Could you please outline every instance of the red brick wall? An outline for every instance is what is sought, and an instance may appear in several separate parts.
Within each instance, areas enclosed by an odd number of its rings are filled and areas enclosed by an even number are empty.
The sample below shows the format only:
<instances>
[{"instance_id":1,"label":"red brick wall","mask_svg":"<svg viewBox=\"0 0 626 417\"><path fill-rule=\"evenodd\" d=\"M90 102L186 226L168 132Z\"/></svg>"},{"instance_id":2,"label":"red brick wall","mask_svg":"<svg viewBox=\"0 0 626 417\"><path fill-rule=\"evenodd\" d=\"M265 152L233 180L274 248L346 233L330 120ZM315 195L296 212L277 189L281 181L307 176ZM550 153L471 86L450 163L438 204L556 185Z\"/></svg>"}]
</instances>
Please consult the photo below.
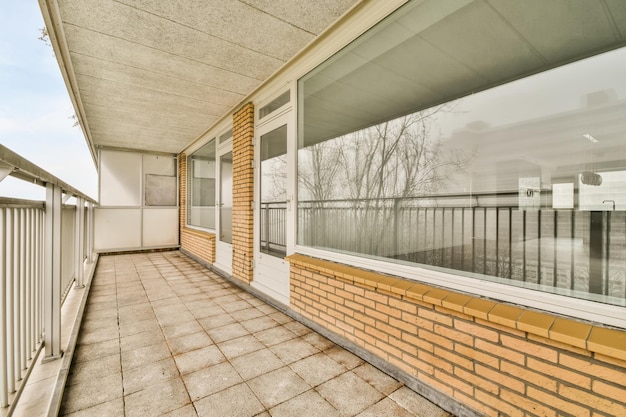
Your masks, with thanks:
<instances>
[{"instance_id":1,"label":"red brick wall","mask_svg":"<svg viewBox=\"0 0 626 417\"><path fill-rule=\"evenodd\" d=\"M481 300L468 296L299 255L293 255L289 257L291 264L291 307L305 317L327 328L471 408L490 416L555 416L559 415L592 416L626 416L626 358L620 359L553 340L549 334L538 336L544 330L524 331L496 322L507 323L506 315L480 313ZM490 311L525 311L491 302ZM624 332L612 330L611 337L624 338ZM463 309L472 299L479 308ZM625 347L616 356L624 355Z\"/></svg>"},{"instance_id":2,"label":"red brick wall","mask_svg":"<svg viewBox=\"0 0 626 417\"><path fill-rule=\"evenodd\" d=\"M254 108L252 103L248 103L233 115L233 218L232 243L233 247L232 276L245 282L250 282L253 278L252 262L253 258L253 211L252 207L254 178L253 164L254 150L253 146L254 130Z\"/></svg>"}]
</instances>

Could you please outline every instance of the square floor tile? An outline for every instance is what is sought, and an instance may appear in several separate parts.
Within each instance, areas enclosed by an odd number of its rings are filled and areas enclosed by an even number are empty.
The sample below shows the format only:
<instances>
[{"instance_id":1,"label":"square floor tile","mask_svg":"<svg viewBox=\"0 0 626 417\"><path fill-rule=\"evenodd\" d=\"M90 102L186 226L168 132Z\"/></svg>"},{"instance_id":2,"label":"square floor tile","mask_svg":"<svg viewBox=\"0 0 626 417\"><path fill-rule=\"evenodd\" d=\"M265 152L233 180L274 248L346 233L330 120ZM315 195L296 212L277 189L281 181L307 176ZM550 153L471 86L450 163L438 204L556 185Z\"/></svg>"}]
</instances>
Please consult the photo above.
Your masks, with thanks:
<instances>
[{"instance_id":1,"label":"square floor tile","mask_svg":"<svg viewBox=\"0 0 626 417\"><path fill-rule=\"evenodd\" d=\"M343 348L339 346L335 346L331 348L326 350L325 349L325 353L336 361L344 366L348 369L352 369L364 363L362 359L350 352Z\"/></svg>"},{"instance_id":2,"label":"square floor tile","mask_svg":"<svg viewBox=\"0 0 626 417\"><path fill-rule=\"evenodd\" d=\"M211 338L216 343L218 343L237 338L243 336L250 334L241 324L237 323L233 323L224 326L212 329L207 329L207 332Z\"/></svg>"},{"instance_id":3,"label":"square floor tile","mask_svg":"<svg viewBox=\"0 0 626 417\"><path fill-rule=\"evenodd\" d=\"M177 409L169 412L165 414L162 415L165 417L198 417L198 413L197 415L196 410L193 405L194 404L189 404Z\"/></svg>"},{"instance_id":4,"label":"square floor tile","mask_svg":"<svg viewBox=\"0 0 626 417\"><path fill-rule=\"evenodd\" d=\"M283 402L295 397L311 388L307 383L288 367L284 367L262 375L249 381L247 383L264 405L265 407L270 408Z\"/></svg>"},{"instance_id":5,"label":"square floor tile","mask_svg":"<svg viewBox=\"0 0 626 417\"><path fill-rule=\"evenodd\" d=\"M182 375L196 371L225 361L226 359L217 346L212 345L206 347L194 350L183 354L177 355L174 358L179 370Z\"/></svg>"},{"instance_id":6,"label":"square floor tile","mask_svg":"<svg viewBox=\"0 0 626 417\"><path fill-rule=\"evenodd\" d=\"M199 332L189 334L172 339L168 341L169 346L171 351L173 355L177 355L208 346L212 345L214 343L204 330Z\"/></svg>"},{"instance_id":7,"label":"square floor tile","mask_svg":"<svg viewBox=\"0 0 626 417\"><path fill-rule=\"evenodd\" d=\"M154 384L143 390L125 396L125 417L136 417L157 416L180 408L190 403L190 399L184 384L180 378L176 378Z\"/></svg>"},{"instance_id":8,"label":"square floor tile","mask_svg":"<svg viewBox=\"0 0 626 417\"><path fill-rule=\"evenodd\" d=\"M122 352L133 350L139 348L156 344L163 341L164 337L160 328L156 328L151 330L126 336L120 338L120 347Z\"/></svg>"},{"instance_id":9,"label":"square floor tile","mask_svg":"<svg viewBox=\"0 0 626 417\"><path fill-rule=\"evenodd\" d=\"M322 353L314 355L292 363L290 367L310 385L314 387L331 379L347 371L345 367L341 365L328 356Z\"/></svg>"},{"instance_id":10,"label":"square floor tile","mask_svg":"<svg viewBox=\"0 0 626 417\"><path fill-rule=\"evenodd\" d=\"M77 344L75 350L73 361L75 363L79 363L85 361L93 360L109 356L116 353L120 353L119 339L112 339L106 341L90 344Z\"/></svg>"},{"instance_id":11,"label":"square floor tile","mask_svg":"<svg viewBox=\"0 0 626 417\"><path fill-rule=\"evenodd\" d=\"M242 325L251 333L255 333L264 330L279 326L279 323L275 321L267 316L262 316L257 318L252 319L241 322Z\"/></svg>"},{"instance_id":12,"label":"square floor tile","mask_svg":"<svg viewBox=\"0 0 626 417\"><path fill-rule=\"evenodd\" d=\"M265 408L259 401L247 385L242 383L229 388L199 400L194 403L199 417L252 417L265 410Z\"/></svg>"},{"instance_id":13,"label":"square floor tile","mask_svg":"<svg viewBox=\"0 0 626 417\"><path fill-rule=\"evenodd\" d=\"M287 329L281 326L276 327L261 331L254 334L254 336L266 346L271 346L293 339L297 337L294 333Z\"/></svg>"},{"instance_id":14,"label":"square floor tile","mask_svg":"<svg viewBox=\"0 0 626 417\"><path fill-rule=\"evenodd\" d=\"M171 356L170 350L164 341L161 341L155 344L124 352L121 353L123 371L139 366L154 362L156 362Z\"/></svg>"},{"instance_id":15,"label":"square floor tile","mask_svg":"<svg viewBox=\"0 0 626 417\"><path fill-rule=\"evenodd\" d=\"M288 364L309 356L319 353L319 350L307 342L300 338L297 338L269 347L282 361Z\"/></svg>"},{"instance_id":16,"label":"square floor tile","mask_svg":"<svg viewBox=\"0 0 626 417\"><path fill-rule=\"evenodd\" d=\"M357 417L414 417L415 415L402 407L389 398L384 398L384 399L373 405L369 407L357 415Z\"/></svg>"},{"instance_id":17,"label":"square floor tile","mask_svg":"<svg viewBox=\"0 0 626 417\"><path fill-rule=\"evenodd\" d=\"M228 359L232 359L245 354L259 350L265 348L265 346L257 340L254 336L250 335L245 336L219 343L218 346L222 352Z\"/></svg>"},{"instance_id":18,"label":"square floor tile","mask_svg":"<svg viewBox=\"0 0 626 417\"><path fill-rule=\"evenodd\" d=\"M384 394L388 395L402 386L403 384L366 362L361 365L353 369L353 372L365 381Z\"/></svg>"},{"instance_id":19,"label":"square floor tile","mask_svg":"<svg viewBox=\"0 0 626 417\"><path fill-rule=\"evenodd\" d=\"M121 358L119 353L113 353L115 354L95 359L76 363L75 363L70 367L68 385L81 383L87 380L96 379L112 374L119 373L121 372Z\"/></svg>"},{"instance_id":20,"label":"square floor tile","mask_svg":"<svg viewBox=\"0 0 626 417\"><path fill-rule=\"evenodd\" d=\"M194 401L225 389L242 382L241 378L233 366L229 362L225 362L182 376L187 388L190 396Z\"/></svg>"},{"instance_id":21,"label":"square floor tile","mask_svg":"<svg viewBox=\"0 0 626 417\"><path fill-rule=\"evenodd\" d=\"M337 410L316 392L313 390L309 390L302 394L287 401L286 401L270 410L272 417L291 417L295 416L318 417L340 417L341 415Z\"/></svg>"},{"instance_id":22,"label":"square floor tile","mask_svg":"<svg viewBox=\"0 0 626 417\"><path fill-rule=\"evenodd\" d=\"M263 313L259 310L253 307L233 312L231 315L234 319L241 322L242 321L249 320L264 316L264 313Z\"/></svg>"},{"instance_id":23,"label":"square floor tile","mask_svg":"<svg viewBox=\"0 0 626 417\"><path fill-rule=\"evenodd\" d=\"M173 339L185 335L198 332L203 332L203 329L197 321L193 320L193 321L184 322L161 328L166 339Z\"/></svg>"},{"instance_id":24,"label":"square floor tile","mask_svg":"<svg viewBox=\"0 0 626 417\"><path fill-rule=\"evenodd\" d=\"M263 349L232 359L230 362L240 374L244 380L248 380L277 369L283 367L284 363L268 349Z\"/></svg>"},{"instance_id":25,"label":"square floor tile","mask_svg":"<svg viewBox=\"0 0 626 417\"><path fill-rule=\"evenodd\" d=\"M451 415L428 400L410 389L406 387L402 387L389 395L390 400L391 399L413 414L418 416L441 417L451 417Z\"/></svg>"},{"instance_id":26,"label":"square floor tile","mask_svg":"<svg viewBox=\"0 0 626 417\"><path fill-rule=\"evenodd\" d=\"M352 372L347 372L321 385L316 388L319 393L341 413L345 415L355 415L374 404L385 396Z\"/></svg>"},{"instance_id":27,"label":"square floor tile","mask_svg":"<svg viewBox=\"0 0 626 417\"><path fill-rule=\"evenodd\" d=\"M167 358L160 361L148 364L125 371L123 375L124 394L127 395L147 388L162 381L172 379L179 376L179 373L174 360L170 358Z\"/></svg>"},{"instance_id":28,"label":"square floor tile","mask_svg":"<svg viewBox=\"0 0 626 417\"><path fill-rule=\"evenodd\" d=\"M63 409L64 413L70 413L88 408L111 401L117 398L121 398L123 394L122 387L122 377L121 373L116 373L101 378L85 381L82 383L74 385L70 389L65 391L63 402Z\"/></svg>"},{"instance_id":29,"label":"square floor tile","mask_svg":"<svg viewBox=\"0 0 626 417\"><path fill-rule=\"evenodd\" d=\"M124 415L124 404L123 399L120 397L113 400L88 408L73 413L67 414L60 414L61 416L68 417L118 417Z\"/></svg>"},{"instance_id":30,"label":"square floor tile","mask_svg":"<svg viewBox=\"0 0 626 417\"><path fill-rule=\"evenodd\" d=\"M206 331L218 328L226 325L235 323L236 320L234 319L228 314L224 312L224 313L213 316L203 318L197 320Z\"/></svg>"}]
</instances>

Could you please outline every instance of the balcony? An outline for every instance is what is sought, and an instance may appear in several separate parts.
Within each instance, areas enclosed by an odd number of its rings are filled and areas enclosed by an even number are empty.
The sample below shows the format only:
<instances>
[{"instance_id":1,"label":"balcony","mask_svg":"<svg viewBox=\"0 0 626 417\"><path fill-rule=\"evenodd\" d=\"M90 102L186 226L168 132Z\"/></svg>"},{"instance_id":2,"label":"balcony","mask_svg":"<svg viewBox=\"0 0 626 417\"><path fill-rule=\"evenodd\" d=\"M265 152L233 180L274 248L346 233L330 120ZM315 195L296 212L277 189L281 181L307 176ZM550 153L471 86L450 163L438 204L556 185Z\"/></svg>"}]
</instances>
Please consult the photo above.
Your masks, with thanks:
<instances>
[{"instance_id":1,"label":"balcony","mask_svg":"<svg viewBox=\"0 0 626 417\"><path fill-rule=\"evenodd\" d=\"M131 254L94 257L92 241L93 200L5 148L0 146L0 160L10 176L47 186L47 202L0 199L2 299L6 301L0 310L0 340L2 416L74 415L149 416L183 413L190 416L254 416L259 415L288 416L309 413L313 406L320 415L375 415L392 410L397 415L449 415L445 411L354 354L296 320L283 307L224 278L177 251ZM75 205L62 204L71 197L76 200Z\"/></svg>"}]
</instances>

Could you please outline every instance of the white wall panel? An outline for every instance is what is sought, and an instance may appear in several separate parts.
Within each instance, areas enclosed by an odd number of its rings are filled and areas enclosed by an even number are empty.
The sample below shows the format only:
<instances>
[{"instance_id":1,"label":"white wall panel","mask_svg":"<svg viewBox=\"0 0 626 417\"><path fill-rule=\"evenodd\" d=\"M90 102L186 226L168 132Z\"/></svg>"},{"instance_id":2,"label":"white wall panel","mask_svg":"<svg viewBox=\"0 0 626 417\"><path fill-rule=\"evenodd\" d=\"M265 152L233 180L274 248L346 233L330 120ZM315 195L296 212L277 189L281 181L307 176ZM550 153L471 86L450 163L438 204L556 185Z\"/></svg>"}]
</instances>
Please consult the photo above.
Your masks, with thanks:
<instances>
[{"instance_id":1,"label":"white wall panel","mask_svg":"<svg viewBox=\"0 0 626 417\"><path fill-rule=\"evenodd\" d=\"M170 208L164 209L160 208L158 209L144 209L143 214L143 247L164 246L178 245L178 208Z\"/></svg>"},{"instance_id":2,"label":"white wall panel","mask_svg":"<svg viewBox=\"0 0 626 417\"><path fill-rule=\"evenodd\" d=\"M100 152L100 206L141 206L142 195L141 182L142 155L137 153L103 150Z\"/></svg>"},{"instance_id":3,"label":"white wall panel","mask_svg":"<svg viewBox=\"0 0 626 417\"><path fill-rule=\"evenodd\" d=\"M94 246L97 251L137 248L141 247L141 208L131 209L101 208L95 209L94 218L95 239Z\"/></svg>"}]
</instances>

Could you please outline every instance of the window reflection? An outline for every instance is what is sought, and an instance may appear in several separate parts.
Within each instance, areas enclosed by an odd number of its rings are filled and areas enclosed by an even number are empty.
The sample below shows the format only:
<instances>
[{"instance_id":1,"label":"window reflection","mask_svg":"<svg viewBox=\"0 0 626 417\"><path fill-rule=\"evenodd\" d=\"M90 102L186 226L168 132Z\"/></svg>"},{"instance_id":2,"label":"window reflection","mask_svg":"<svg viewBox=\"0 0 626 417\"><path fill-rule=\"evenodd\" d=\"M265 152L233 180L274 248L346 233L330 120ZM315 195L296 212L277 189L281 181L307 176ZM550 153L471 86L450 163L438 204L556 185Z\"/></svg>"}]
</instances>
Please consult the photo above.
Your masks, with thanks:
<instances>
[{"instance_id":1,"label":"window reflection","mask_svg":"<svg viewBox=\"0 0 626 417\"><path fill-rule=\"evenodd\" d=\"M340 116L319 98L320 84L334 86L329 78L335 69L333 61L301 79L298 87L304 102L300 116L301 132L298 155L298 244L391 261L445 269L475 277L619 305L626 305L626 104L626 49L619 49L410 114L380 122L369 114L343 115L348 122L342 126ZM381 115L389 103L380 98ZM346 126L357 127L337 135Z\"/></svg>"},{"instance_id":2,"label":"window reflection","mask_svg":"<svg viewBox=\"0 0 626 417\"><path fill-rule=\"evenodd\" d=\"M213 139L190 155L187 162L188 178L188 199L187 222L190 225L211 229L215 229L215 163L216 159L215 146L215 139Z\"/></svg>"}]
</instances>

